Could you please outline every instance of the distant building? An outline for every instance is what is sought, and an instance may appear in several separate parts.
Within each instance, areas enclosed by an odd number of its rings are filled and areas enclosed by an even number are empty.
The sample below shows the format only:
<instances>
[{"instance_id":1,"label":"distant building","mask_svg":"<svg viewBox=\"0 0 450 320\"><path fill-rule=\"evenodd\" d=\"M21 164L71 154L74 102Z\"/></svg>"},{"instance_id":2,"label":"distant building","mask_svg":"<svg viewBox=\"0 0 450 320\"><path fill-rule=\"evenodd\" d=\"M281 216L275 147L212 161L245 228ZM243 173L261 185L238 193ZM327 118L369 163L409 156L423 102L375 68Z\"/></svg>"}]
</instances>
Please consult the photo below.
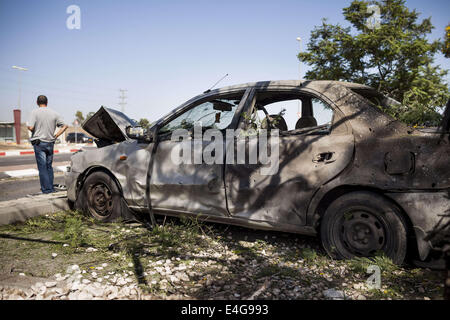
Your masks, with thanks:
<instances>
[{"instance_id":1,"label":"distant building","mask_svg":"<svg viewBox=\"0 0 450 320\"><path fill-rule=\"evenodd\" d=\"M17 132L15 129L15 122L4 121L0 121L0 143L16 143L20 140L20 144L29 144L29 140L31 136L31 132L27 128L27 123L20 123L20 110L14 110L14 118L20 125ZM66 137L68 133L74 132L83 133L89 136L91 136L79 126L69 126L67 130L61 135L56 143L66 143ZM16 138L19 131L20 133L20 139ZM60 129L57 127L56 131Z\"/></svg>"},{"instance_id":2,"label":"distant building","mask_svg":"<svg viewBox=\"0 0 450 320\"><path fill-rule=\"evenodd\" d=\"M5 143L16 143L25 144L29 142L30 133L25 123L21 123L21 110L17 109L13 109L13 114L14 122L6 121L0 121L0 142Z\"/></svg>"},{"instance_id":3,"label":"distant building","mask_svg":"<svg viewBox=\"0 0 450 320\"><path fill-rule=\"evenodd\" d=\"M15 143L17 142L15 129L15 123L13 122L0 122L0 142L3 143ZM20 126L20 130L21 144L25 144L29 142L30 134L32 134L28 131L26 123L22 123Z\"/></svg>"},{"instance_id":4,"label":"distant building","mask_svg":"<svg viewBox=\"0 0 450 320\"><path fill-rule=\"evenodd\" d=\"M0 142L16 142L15 127L15 123L13 122L0 122Z\"/></svg>"},{"instance_id":5,"label":"distant building","mask_svg":"<svg viewBox=\"0 0 450 320\"><path fill-rule=\"evenodd\" d=\"M20 123L20 110L14 110L14 118L20 125L16 131L15 128L15 122L0 121L0 143L16 143L20 140L20 144L29 144L29 140L31 136L31 132L27 128L27 123ZM79 126L69 126L67 130L61 135L56 143L66 143L66 138L67 134L74 132L83 133L90 137L90 135ZM20 131L20 139L17 140L17 135ZM60 129L57 127L56 131Z\"/></svg>"}]
</instances>

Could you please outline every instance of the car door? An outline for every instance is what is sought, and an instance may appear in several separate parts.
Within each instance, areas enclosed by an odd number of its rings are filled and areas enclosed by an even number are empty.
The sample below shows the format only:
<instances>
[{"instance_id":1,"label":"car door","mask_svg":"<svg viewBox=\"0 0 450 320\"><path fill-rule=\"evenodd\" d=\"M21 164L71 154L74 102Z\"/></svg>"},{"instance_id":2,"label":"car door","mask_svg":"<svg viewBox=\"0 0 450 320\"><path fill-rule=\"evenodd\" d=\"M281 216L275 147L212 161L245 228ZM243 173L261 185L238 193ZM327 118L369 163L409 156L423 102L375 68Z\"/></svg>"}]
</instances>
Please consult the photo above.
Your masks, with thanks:
<instances>
[{"instance_id":1,"label":"car door","mask_svg":"<svg viewBox=\"0 0 450 320\"><path fill-rule=\"evenodd\" d=\"M267 222L272 225L288 229L295 225L304 226L306 222L307 207L311 198L321 185L332 179L342 171L351 160L354 148L354 139L350 129L345 122L342 115L329 100L326 104L334 111L334 115L329 126L318 126L279 132L279 137L268 141L268 150L272 148L272 144L278 144L278 164L274 173L268 174L261 171L264 166L259 162L259 154L257 164L251 164L227 163L225 169L225 182L227 194L227 202L230 213L233 217ZM291 88L288 92L266 89L257 91L253 103L249 104L248 114L253 114L259 102L259 98L266 97L286 94L289 100L296 94ZM248 154L257 150L261 153L261 148L256 146L261 138L257 135L249 135L237 139L246 139L245 147ZM230 146L236 154L240 145L237 141L234 146ZM305 91L298 91L299 99L305 95ZM311 97L312 93L308 91L307 96ZM322 103L325 97L320 97Z\"/></svg>"},{"instance_id":2,"label":"car door","mask_svg":"<svg viewBox=\"0 0 450 320\"><path fill-rule=\"evenodd\" d=\"M207 94L177 111L160 125L157 134L157 142L150 170L150 185L149 189L152 208L156 211L170 211L191 213L204 215L229 216L226 206L225 190L223 174L224 170L223 160L225 155L224 144L220 144L220 149L213 150L212 154L217 153L217 158L222 157L221 161L205 162L202 156L200 163L195 157L194 152L200 151L203 157L203 152L211 143L211 139L201 139L202 135L213 129L225 137L224 131L231 126L235 125L237 114L245 100L244 95L245 89L234 92L215 94ZM179 137L179 131L184 131L185 137ZM190 161L179 161L184 160L190 159Z\"/></svg>"}]
</instances>

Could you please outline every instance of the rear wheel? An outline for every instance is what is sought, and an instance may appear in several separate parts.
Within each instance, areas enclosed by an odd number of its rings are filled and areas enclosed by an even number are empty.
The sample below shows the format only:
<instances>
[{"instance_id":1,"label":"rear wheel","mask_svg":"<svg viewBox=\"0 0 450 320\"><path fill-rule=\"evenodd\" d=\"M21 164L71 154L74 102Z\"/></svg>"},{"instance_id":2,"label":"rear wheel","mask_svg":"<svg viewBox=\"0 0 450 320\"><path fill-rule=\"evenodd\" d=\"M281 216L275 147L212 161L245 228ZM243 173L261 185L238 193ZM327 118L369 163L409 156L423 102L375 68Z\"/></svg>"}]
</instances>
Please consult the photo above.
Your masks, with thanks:
<instances>
[{"instance_id":1,"label":"rear wheel","mask_svg":"<svg viewBox=\"0 0 450 320\"><path fill-rule=\"evenodd\" d=\"M115 181L111 177L111 176L101 171L97 171L89 175L86 179L80 192L78 201L84 212L88 214L97 220L107 222L116 221L121 215L121 207L120 209L121 196L120 191Z\"/></svg>"},{"instance_id":2,"label":"rear wheel","mask_svg":"<svg viewBox=\"0 0 450 320\"><path fill-rule=\"evenodd\" d=\"M401 264L406 256L407 246L407 242L406 225L398 207L382 196L371 192L351 192L340 197L332 202L325 212L321 225L321 236L323 245L326 251L333 257L339 259L345 259L352 258L356 256L365 257L369 257L382 252L397 264Z\"/></svg>"}]
</instances>

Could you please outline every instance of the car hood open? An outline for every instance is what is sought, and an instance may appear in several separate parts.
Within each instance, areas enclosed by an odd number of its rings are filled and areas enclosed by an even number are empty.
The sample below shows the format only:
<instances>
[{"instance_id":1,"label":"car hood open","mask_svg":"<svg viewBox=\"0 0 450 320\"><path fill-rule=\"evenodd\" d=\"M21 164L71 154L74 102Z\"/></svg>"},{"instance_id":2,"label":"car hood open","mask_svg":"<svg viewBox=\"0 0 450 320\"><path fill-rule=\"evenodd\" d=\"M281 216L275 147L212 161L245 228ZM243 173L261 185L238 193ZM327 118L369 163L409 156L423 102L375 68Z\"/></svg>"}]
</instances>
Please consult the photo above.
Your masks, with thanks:
<instances>
[{"instance_id":1,"label":"car hood open","mask_svg":"<svg viewBox=\"0 0 450 320\"><path fill-rule=\"evenodd\" d=\"M134 121L121 112L113 109L104 107L102 106L95 114L83 123L82 128L91 135L98 139L105 140L113 142L121 142L127 140L131 140L126 133L126 126L135 126L138 124Z\"/></svg>"}]
</instances>

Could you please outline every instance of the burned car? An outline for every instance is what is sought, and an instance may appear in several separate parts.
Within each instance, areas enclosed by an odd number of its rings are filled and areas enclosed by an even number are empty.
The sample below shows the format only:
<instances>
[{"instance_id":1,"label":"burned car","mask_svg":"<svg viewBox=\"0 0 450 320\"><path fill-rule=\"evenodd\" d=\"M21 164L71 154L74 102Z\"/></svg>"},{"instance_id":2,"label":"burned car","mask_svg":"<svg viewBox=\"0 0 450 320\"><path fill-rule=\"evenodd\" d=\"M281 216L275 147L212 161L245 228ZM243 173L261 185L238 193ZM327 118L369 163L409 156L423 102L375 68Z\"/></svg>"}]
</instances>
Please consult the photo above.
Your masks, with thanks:
<instances>
[{"instance_id":1,"label":"burned car","mask_svg":"<svg viewBox=\"0 0 450 320\"><path fill-rule=\"evenodd\" d=\"M335 258L350 258L356 256L370 256L383 252L397 263L402 263L408 251L425 261L433 247L425 239L427 232L438 222L440 213L448 211L450 190L449 142L448 133L435 130L422 131L411 128L385 114L380 107L387 108L395 102L368 86L334 81L265 81L209 90L189 100L155 123L145 132L126 116L118 111L103 107L83 125L84 130L96 138L98 148L80 152L72 156L70 169L66 176L69 200L79 209L102 221L109 221L129 215L144 217L151 213L174 216L185 215L220 223L309 235L319 235L326 251ZM183 153L179 147L191 146L205 151L213 140L195 137L195 123L201 123L201 134L211 128L224 133L222 144L213 151L224 161L188 163L173 162L173 154ZM241 148L245 149L245 159L249 158L262 137L257 134L224 134L227 130L244 131L256 128L277 132L268 145L277 143L277 166L269 173L263 171L270 163L236 161ZM301 110L301 117L280 112L280 105L293 101ZM189 137L179 140L172 137L177 130L185 130Z\"/></svg>"}]
</instances>

